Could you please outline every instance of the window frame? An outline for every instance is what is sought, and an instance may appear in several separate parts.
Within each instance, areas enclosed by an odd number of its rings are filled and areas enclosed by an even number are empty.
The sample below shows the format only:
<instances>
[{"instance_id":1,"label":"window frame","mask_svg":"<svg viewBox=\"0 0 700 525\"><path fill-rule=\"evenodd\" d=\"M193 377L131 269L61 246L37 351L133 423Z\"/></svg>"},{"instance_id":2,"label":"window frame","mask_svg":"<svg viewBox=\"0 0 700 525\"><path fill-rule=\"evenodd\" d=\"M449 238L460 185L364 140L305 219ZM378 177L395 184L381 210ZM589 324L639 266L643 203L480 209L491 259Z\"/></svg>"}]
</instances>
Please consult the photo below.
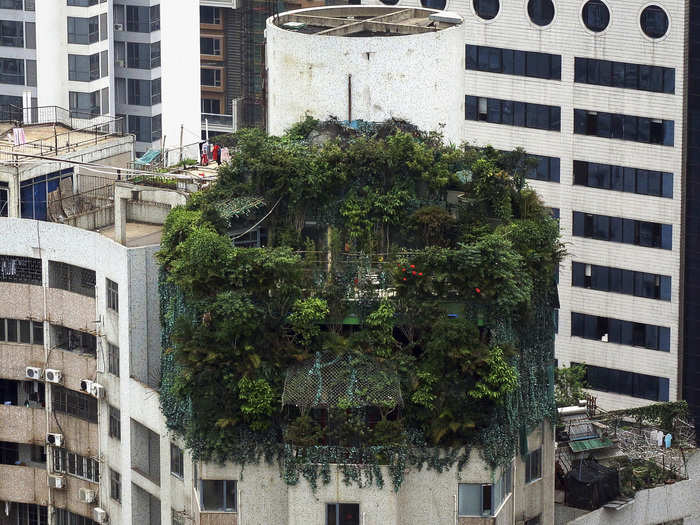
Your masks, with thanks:
<instances>
[{"instance_id":1,"label":"window frame","mask_svg":"<svg viewBox=\"0 0 700 525\"><path fill-rule=\"evenodd\" d=\"M170 473L177 478L183 480L184 478L184 451L178 446L171 442L170 445Z\"/></svg>"},{"instance_id":2,"label":"window frame","mask_svg":"<svg viewBox=\"0 0 700 525\"><path fill-rule=\"evenodd\" d=\"M118 284L106 277L106 301L107 309L119 313L119 293Z\"/></svg>"},{"instance_id":3,"label":"window frame","mask_svg":"<svg viewBox=\"0 0 700 525\"><path fill-rule=\"evenodd\" d=\"M110 467L109 469L110 473L110 498L115 501L121 504L121 490L122 486L121 479L121 474Z\"/></svg>"},{"instance_id":4,"label":"window frame","mask_svg":"<svg viewBox=\"0 0 700 525\"><path fill-rule=\"evenodd\" d=\"M115 438L116 440L121 441L121 422L120 411L118 408L108 405L109 409L109 422L108 433L109 437Z\"/></svg>"},{"instance_id":5,"label":"window frame","mask_svg":"<svg viewBox=\"0 0 700 525\"><path fill-rule=\"evenodd\" d=\"M525 460L525 483L530 484L542 479L542 446L541 446L534 450L527 453Z\"/></svg>"},{"instance_id":6,"label":"window frame","mask_svg":"<svg viewBox=\"0 0 700 525\"><path fill-rule=\"evenodd\" d=\"M200 511L205 512L213 512L238 513L238 491L237 480L207 479L200 479L198 484L199 492L199 499ZM215 509L209 509L204 507L204 500L205 496L204 492L205 482L214 483L221 482L221 500L223 504L222 506ZM227 497L229 496L228 484L233 482L234 486L233 494L234 494L234 505L231 509L228 505Z\"/></svg>"},{"instance_id":7,"label":"window frame","mask_svg":"<svg viewBox=\"0 0 700 525\"><path fill-rule=\"evenodd\" d=\"M325 525L329 525L328 514L331 507L334 507L335 511L335 524L338 525L341 523L340 517L341 511L341 506L355 506L357 509L357 517L358 515L357 525L360 525L361 521L361 508L359 502L351 502L340 501L336 502L326 502L324 506L325 508L324 517L325 515Z\"/></svg>"}]
</instances>

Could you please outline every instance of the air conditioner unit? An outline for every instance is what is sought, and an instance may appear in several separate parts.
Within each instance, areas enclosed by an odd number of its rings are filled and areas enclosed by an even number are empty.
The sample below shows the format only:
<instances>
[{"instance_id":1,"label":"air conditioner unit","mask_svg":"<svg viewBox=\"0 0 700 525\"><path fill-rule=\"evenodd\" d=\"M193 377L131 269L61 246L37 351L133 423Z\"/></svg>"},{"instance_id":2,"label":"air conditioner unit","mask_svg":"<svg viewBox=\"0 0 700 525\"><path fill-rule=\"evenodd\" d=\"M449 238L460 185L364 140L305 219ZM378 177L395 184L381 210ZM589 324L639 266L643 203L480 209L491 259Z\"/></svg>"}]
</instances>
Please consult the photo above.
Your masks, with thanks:
<instances>
[{"instance_id":1,"label":"air conditioner unit","mask_svg":"<svg viewBox=\"0 0 700 525\"><path fill-rule=\"evenodd\" d=\"M79 488L79 501L86 503L92 503L95 501L96 495L95 491L90 489L84 488Z\"/></svg>"},{"instance_id":2,"label":"air conditioner unit","mask_svg":"<svg viewBox=\"0 0 700 525\"><path fill-rule=\"evenodd\" d=\"M26 366L25 373L26 378L34 380L38 380L41 378L42 370L41 368L33 367L27 367Z\"/></svg>"},{"instance_id":3,"label":"air conditioner unit","mask_svg":"<svg viewBox=\"0 0 700 525\"><path fill-rule=\"evenodd\" d=\"M123 31L123 24L116 24L115 22L114 26L114 30L117 31Z\"/></svg>"},{"instance_id":4,"label":"air conditioner unit","mask_svg":"<svg viewBox=\"0 0 700 525\"><path fill-rule=\"evenodd\" d=\"M59 433L47 433L46 440L47 444L52 445L50 446L61 447L63 444L63 435Z\"/></svg>"},{"instance_id":5,"label":"air conditioner unit","mask_svg":"<svg viewBox=\"0 0 700 525\"><path fill-rule=\"evenodd\" d=\"M92 380L86 379L82 379L80 382L80 390L83 392L87 393L91 393L92 391L92 386L94 382Z\"/></svg>"},{"instance_id":6,"label":"air conditioner unit","mask_svg":"<svg viewBox=\"0 0 700 525\"><path fill-rule=\"evenodd\" d=\"M52 369L45 369L45 378L47 382L55 383L59 383L61 382L62 374L60 370Z\"/></svg>"},{"instance_id":7,"label":"air conditioner unit","mask_svg":"<svg viewBox=\"0 0 700 525\"><path fill-rule=\"evenodd\" d=\"M108 517L107 513L104 509L97 507L93 509L93 520L99 524L103 524L108 523Z\"/></svg>"},{"instance_id":8,"label":"air conditioner unit","mask_svg":"<svg viewBox=\"0 0 700 525\"><path fill-rule=\"evenodd\" d=\"M92 382L90 394L92 395L98 399L100 399L104 398L105 391L103 386L97 383L93 383Z\"/></svg>"},{"instance_id":9,"label":"air conditioner unit","mask_svg":"<svg viewBox=\"0 0 700 525\"><path fill-rule=\"evenodd\" d=\"M56 489L63 489L65 486L65 481L63 476L48 475L48 483L49 487Z\"/></svg>"}]
</instances>

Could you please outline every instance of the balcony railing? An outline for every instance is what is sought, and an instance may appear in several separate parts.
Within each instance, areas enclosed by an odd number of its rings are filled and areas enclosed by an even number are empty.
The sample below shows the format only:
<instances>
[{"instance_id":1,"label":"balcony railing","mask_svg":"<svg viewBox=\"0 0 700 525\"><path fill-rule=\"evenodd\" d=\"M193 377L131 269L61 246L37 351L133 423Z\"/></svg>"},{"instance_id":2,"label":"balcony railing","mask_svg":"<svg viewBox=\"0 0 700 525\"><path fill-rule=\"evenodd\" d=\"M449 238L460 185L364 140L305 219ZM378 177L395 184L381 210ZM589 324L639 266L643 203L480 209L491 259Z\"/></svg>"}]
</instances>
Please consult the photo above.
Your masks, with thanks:
<instances>
[{"instance_id":1,"label":"balcony railing","mask_svg":"<svg viewBox=\"0 0 700 525\"><path fill-rule=\"evenodd\" d=\"M233 131L233 115L218 114L202 113L202 126L204 127L205 123L208 121L209 126L220 127L226 128Z\"/></svg>"}]
</instances>

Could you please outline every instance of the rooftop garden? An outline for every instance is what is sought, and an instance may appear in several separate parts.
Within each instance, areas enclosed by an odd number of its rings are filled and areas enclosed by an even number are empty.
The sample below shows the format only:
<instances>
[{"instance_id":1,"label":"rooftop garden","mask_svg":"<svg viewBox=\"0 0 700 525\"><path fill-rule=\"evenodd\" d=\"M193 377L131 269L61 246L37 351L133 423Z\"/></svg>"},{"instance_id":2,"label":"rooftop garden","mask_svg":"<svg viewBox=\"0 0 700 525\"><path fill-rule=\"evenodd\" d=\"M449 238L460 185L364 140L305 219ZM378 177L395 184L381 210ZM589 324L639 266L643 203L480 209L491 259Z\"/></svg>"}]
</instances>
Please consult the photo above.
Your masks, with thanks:
<instances>
[{"instance_id":1,"label":"rooftop garden","mask_svg":"<svg viewBox=\"0 0 700 525\"><path fill-rule=\"evenodd\" d=\"M163 348L161 403L170 428L181 434L197 458L242 463L278 460L284 480L295 484L302 476L312 484L330 481L329 463L340 464L347 482L384 484L380 465L388 466L394 488L398 490L407 467L443 469L463 465L475 444L492 467L508 464L533 427L554 414L553 310L557 305L555 270L563 252L556 223L524 178L534 162L522 151L507 152L444 144L439 135L422 132L403 122L388 122L352 130L335 123L307 120L277 138L256 130L242 130L228 138L233 160L220 168L217 184L193 196L186 207L174 208L166 221L160 253Z\"/></svg>"}]
</instances>

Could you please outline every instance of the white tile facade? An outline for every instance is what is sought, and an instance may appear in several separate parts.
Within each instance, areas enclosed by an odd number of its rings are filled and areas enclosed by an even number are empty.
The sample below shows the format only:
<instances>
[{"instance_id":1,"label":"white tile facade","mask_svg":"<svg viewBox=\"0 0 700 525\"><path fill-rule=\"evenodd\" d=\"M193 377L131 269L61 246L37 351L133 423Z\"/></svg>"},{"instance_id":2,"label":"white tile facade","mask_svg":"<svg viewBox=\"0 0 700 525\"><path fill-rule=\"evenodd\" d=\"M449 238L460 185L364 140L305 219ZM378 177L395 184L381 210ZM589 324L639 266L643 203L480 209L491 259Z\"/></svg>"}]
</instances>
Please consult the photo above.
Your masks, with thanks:
<instances>
[{"instance_id":1,"label":"white tile facade","mask_svg":"<svg viewBox=\"0 0 700 525\"><path fill-rule=\"evenodd\" d=\"M684 99L686 2L656 1L667 12L670 21L669 32L662 38L653 42L641 32L639 14L650 3L646 0L604 0L610 11L610 25L602 33L594 34L583 26L580 13L586 1L566 2L555 0L555 19L544 30L533 24L527 15L527 0L501 1L499 14L487 23L476 16L470 0L448 0L445 9L464 16L465 44L488 46L561 55L561 81L468 70L455 71L455 75L465 75L465 95L479 96L557 106L561 107L561 133L497 124L464 120L464 107L455 107L454 112L462 121L462 138L471 143L507 150L522 146L530 153L560 158L560 183L530 181L548 206L560 209L561 233L569 254L560 267L559 293L561 305L556 350L560 365L573 361L667 378L670 382L669 400L681 397L679 382L682 343L679 339L682 200L684 149ZM675 68L675 94L655 93L637 90L574 83L574 56ZM674 147L573 134L573 108L674 120ZM669 224L673 226L673 244L671 251L575 237L571 236L573 210L584 212ZM585 161L669 172L673 172L673 199L573 186L573 159ZM571 261L672 276L672 298L671 302L571 287ZM571 337L571 311L663 326L671 327L671 352L665 352ZM608 409L646 404L648 400L593 391L602 407ZM414 0L400 0L398 6L419 6ZM379 0L362 3L379 4Z\"/></svg>"}]
</instances>

